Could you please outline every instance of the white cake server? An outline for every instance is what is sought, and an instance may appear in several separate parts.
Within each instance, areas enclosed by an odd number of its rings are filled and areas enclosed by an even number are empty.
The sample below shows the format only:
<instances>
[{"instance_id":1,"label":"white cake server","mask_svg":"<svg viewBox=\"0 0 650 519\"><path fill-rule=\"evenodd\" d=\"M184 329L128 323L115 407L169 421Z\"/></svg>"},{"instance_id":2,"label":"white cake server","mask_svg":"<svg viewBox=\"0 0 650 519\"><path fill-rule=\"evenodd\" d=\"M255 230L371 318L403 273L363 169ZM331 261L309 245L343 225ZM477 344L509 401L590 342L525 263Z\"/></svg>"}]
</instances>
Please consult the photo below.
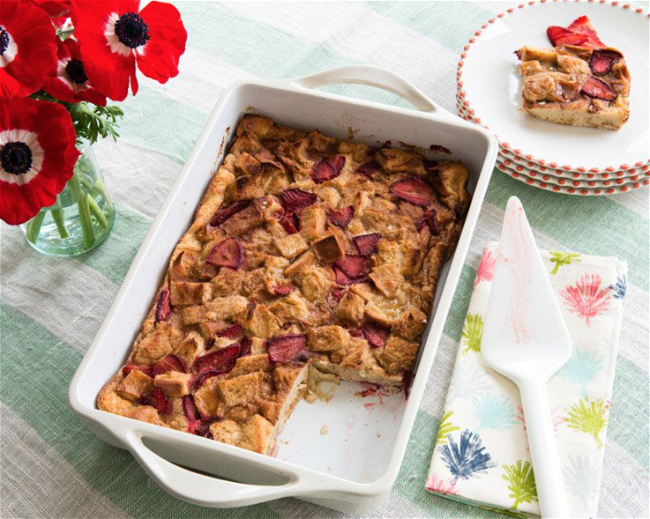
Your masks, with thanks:
<instances>
[{"instance_id":1,"label":"white cake server","mask_svg":"<svg viewBox=\"0 0 650 519\"><path fill-rule=\"evenodd\" d=\"M481 353L488 366L513 381L520 390L541 515L545 518L566 518L570 516L546 389L547 381L570 359L572 348L571 340L520 200L512 196L508 202L504 219L499 252L493 279L481 346Z\"/></svg>"}]
</instances>

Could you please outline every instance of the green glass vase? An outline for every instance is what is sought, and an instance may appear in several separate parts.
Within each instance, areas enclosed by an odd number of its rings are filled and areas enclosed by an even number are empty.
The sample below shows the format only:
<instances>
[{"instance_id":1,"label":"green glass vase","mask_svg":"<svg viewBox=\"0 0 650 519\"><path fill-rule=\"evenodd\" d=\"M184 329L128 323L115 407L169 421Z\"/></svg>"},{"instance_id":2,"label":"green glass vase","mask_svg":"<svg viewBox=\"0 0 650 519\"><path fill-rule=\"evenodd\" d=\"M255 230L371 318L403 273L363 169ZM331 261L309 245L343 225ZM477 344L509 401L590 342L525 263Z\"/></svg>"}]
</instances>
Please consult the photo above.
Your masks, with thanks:
<instances>
[{"instance_id":1,"label":"green glass vase","mask_svg":"<svg viewBox=\"0 0 650 519\"><path fill-rule=\"evenodd\" d=\"M55 204L41 209L39 213L21 227L29 244L38 251L44 254L56 256L75 256L83 254L99 246L110 234L115 218L115 211L107 192L91 145L85 144L79 148L81 153L75 166L73 175L59 195Z\"/></svg>"}]
</instances>

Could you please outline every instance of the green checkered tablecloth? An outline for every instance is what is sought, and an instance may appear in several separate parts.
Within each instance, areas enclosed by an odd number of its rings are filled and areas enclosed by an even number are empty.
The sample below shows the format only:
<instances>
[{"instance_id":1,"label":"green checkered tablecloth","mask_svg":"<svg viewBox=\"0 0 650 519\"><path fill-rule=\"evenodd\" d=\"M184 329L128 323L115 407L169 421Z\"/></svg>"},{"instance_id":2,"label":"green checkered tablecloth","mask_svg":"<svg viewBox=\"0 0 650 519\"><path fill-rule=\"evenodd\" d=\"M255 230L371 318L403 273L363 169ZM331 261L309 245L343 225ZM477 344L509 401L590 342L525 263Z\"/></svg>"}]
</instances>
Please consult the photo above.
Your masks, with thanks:
<instances>
[{"instance_id":1,"label":"green checkered tablecloth","mask_svg":"<svg viewBox=\"0 0 650 519\"><path fill-rule=\"evenodd\" d=\"M336 66L363 63L385 67L403 75L448 110L454 111L456 63L461 50L476 28L510 4L461 2L405 3L178 3L190 37L179 76L164 86L141 77L141 92L122 104L127 114L118 143L102 142L95 148L118 212L113 234L102 247L78 259L51 259L31 251L18 228L1 226L0 342L1 346L0 399L1 412L0 517L182 517L186 518L213 517L336 517L342 514L291 498L242 509L214 510L193 506L173 498L155 485L128 453L97 440L69 410L66 393L71 377L99 327L151 223L194 144L221 91L233 80L252 77L273 78L302 75ZM648 189L614 197L581 198L564 196L535 189L495 171L471 246L402 468L389 500L374 514L379 517L490 517L494 514L427 494L424 483L480 252L486 242L497 239L507 197L517 195L525 206L541 249L616 256L628 261L630 272L602 482L600 517L649 517L649 450L648 293L649 251ZM364 87L336 87L338 93L406 106L394 96Z\"/></svg>"}]
</instances>

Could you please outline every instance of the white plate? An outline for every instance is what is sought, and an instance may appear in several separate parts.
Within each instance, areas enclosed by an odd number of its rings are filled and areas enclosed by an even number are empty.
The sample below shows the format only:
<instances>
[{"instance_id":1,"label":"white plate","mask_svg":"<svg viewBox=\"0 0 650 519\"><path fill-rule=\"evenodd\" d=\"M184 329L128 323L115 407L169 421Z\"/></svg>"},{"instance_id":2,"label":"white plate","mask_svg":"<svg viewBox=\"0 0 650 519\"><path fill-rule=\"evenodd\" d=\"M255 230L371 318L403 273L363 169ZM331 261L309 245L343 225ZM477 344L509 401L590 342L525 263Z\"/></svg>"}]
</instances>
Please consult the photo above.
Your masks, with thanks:
<instances>
[{"instance_id":1,"label":"white plate","mask_svg":"<svg viewBox=\"0 0 650 519\"><path fill-rule=\"evenodd\" d=\"M564 170L556 164L546 162L540 163L533 161L530 155L523 156L520 150L512 150L499 146L499 158L506 163L511 162L525 166L529 169L537 172L543 175L548 175L569 180L593 181L602 183L607 187L610 183L615 184L617 179L625 179L625 181L635 181L641 178L650 177L650 166L648 163L638 162L634 165L625 164L626 168L617 170L611 167L604 170L596 169L588 170L582 167L574 170ZM468 113L460 102L457 106L459 116L465 120L474 122L473 118Z\"/></svg>"},{"instance_id":2,"label":"white plate","mask_svg":"<svg viewBox=\"0 0 650 519\"><path fill-rule=\"evenodd\" d=\"M587 2L529 2L495 18L475 32L459 64L459 89L464 96L468 110L475 110L472 115L495 134L504 147L519 150L538 161L554 162L566 169L625 169L620 165L648 161L650 144L649 93L650 88L648 51L649 37L648 17L641 8L635 9L627 5ZM521 102L521 82L518 72L518 61L513 52L525 45L544 47L551 47L546 34L547 27L553 25L567 26L582 14L589 16L600 37L606 44L619 49L624 53L632 78L630 102L631 114L629 121L618 131L599 130L554 124L534 118L518 110Z\"/></svg>"},{"instance_id":3,"label":"white plate","mask_svg":"<svg viewBox=\"0 0 650 519\"><path fill-rule=\"evenodd\" d=\"M594 181L586 181L567 180L560 178L555 178L548 175L542 175L534 171L521 166L508 165L504 162L502 162L500 157L497 161L497 169L506 174L529 185L558 193L587 196L598 196L619 194L642 188L650 184L650 178L638 179L634 181L628 180L621 182L622 178L615 181L607 181L593 185L589 185Z\"/></svg>"}]
</instances>

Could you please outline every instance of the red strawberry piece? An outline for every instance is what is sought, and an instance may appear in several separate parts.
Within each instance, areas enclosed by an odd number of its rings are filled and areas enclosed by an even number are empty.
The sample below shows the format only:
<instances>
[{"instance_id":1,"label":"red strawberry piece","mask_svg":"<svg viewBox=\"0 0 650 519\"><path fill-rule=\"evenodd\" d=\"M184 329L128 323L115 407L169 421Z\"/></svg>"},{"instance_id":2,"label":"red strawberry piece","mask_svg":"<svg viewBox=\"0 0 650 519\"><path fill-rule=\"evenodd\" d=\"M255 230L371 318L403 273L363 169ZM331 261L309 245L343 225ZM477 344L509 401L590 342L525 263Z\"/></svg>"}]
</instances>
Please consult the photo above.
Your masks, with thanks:
<instances>
[{"instance_id":1,"label":"red strawberry piece","mask_svg":"<svg viewBox=\"0 0 650 519\"><path fill-rule=\"evenodd\" d=\"M248 355L251 354L252 341L249 337L245 336L246 337L243 337L239 344L240 344L240 357L243 357Z\"/></svg>"},{"instance_id":2,"label":"red strawberry piece","mask_svg":"<svg viewBox=\"0 0 650 519\"><path fill-rule=\"evenodd\" d=\"M314 193L310 193L299 189L290 189L284 191L281 195L282 202L287 212L296 213L307 207L311 206L317 202L318 198Z\"/></svg>"},{"instance_id":3,"label":"red strawberry piece","mask_svg":"<svg viewBox=\"0 0 650 519\"><path fill-rule=\"evenodd\" d=\"M376 250L377 245L381 238L381 233L372 233L370 234L362 235L354 237L353 241L359 252L360 256L369 256L373 254Z\"/></svg>"},{"instance_id":4,"label":"red strawberry piece","mask_svg":"<svg viewBox=\"0 0 650 519\"><path fill-rule=\"evenodd\" d=\"M206 371L215 371L219 373L226 373L232 370L240 353L241 348L240 344L236 343L225 347L197 358L193 365L193 371L199 374Z\"/></svg>"},{"instance_id":5,"label":"red strawberry piece","mask_svg":"<svg viewBox=\"0 0 650 519\"><path fill-rule=\"evenodd\" d=\"M215 245L206 259L206 263L218 266L231 268L236 270L243 265L245 257L245 253L243 248L238 241L233 238L228 238Z\"/></svg>"},{"instance_id":6,"label":"red strawberry piece","mask_svg":"<svg viewBox=\"0 0 650 519\"><path fill-rule=\"evenodd\" d=\"M186 373L186 368L185 363L182 359L175 355L169 354L159 361L153 366L153 374L154 376L165 373L169 371L177 371L182 373Z\"/></svg>"},{"instance_id":7,"label":"red strawberry piece","mask_svg":"<svg viewBox=\"0 0 650 519\"><path fill-rule=\"evenodd\" d=\"M350 329L349 332L349 334L353 337L359 338L364 337L364 335L361 329Z\"/></svg>"},{"instance_id":8,"label":"red strawberry piece","mask_svg":"<svg viewBox=\"0 0 650 519\"><path fill-rule=\"evenodd\" d=\"M306 348L306 334L293 334L272 338L267 341L268 352L271 363L287 363L301 358Z\"/></svg>"},{"instance_id":9,"label":"red strawberry piece","mask_svg":"<svg viewBox=\"0 0 650 519\"><path fill-rule=\"evenodd\" d=\"M620 53L610 50L594 50L589 61L589 65L594 75L601 76L610 72L612 68L622 57Z\"/></svg>"},{"instance_id":10,"label":"red strawberry piece","mask_svg":"<svg viewBox=\"0 0 650 519\"><path fill-rule=\"evenodd\" d=\"M380 167L378 163L374 160L370 160L362 164L357 168L356 172L365 176L369 178L373 177L374 173L380 171Z\"/></svg>"},{"instance_id":11,"label":"red strawberry piece","mask_svg":"<svg viewBox=\"0 0 650 519\"><path fill-rule=\"evenodd\" d=\"M333 270L335 274L336 284L345 286L350 285L362 282L365 278L353 279L348 276L341 270L335 267L334 266Z\"/></svg>"},{"instance_id":12,"label":"red strawberry piece","mask_svg":"<svg viewBox=\"0 0 650 519\"><path fill-rule=\"evenodd\" d=\"M437 220L437 212L435 209L431 209L423 213L425 214L414 223L418 232L421 232L424 227L428 226L432 234L432 235L439 236L439 228Z\"/></svg>"},{"instance_id":13,"label":"red strawberry piece","mask_svg":"<svg viewBox=\"0 0 650 519\"><path fill-rule=\"evenodd\" d=\"M242 200L244 201L239 201L217 211L208 224L212 227L217 227L223 223L235 214L241 211L250 205L251 201L249 200Z\"/></svg>"},{"instance_id":14,"label":"red strawberry piece","mask_svg":"<svg viewBox=\"0 0 650 519\"><path fill-rule=\"evenodd\" d=\"M278 286L273 288L274 295L275 294L281 296L286 296L293 292L295 288L292 286L289 285L285 286Z\"/></svg>"},{"instance_id":15,"label":"red strawberry piece","mask_svg":"<svg viewBox=\"0 0 650 519\"><path fill-rule=\"evenodd\" d=\"M348 277L352 279L358 279L364 277L367 273L367 268L368 258L361 256L346 256L334 262L334 267L343 272Z\"/></svg>"},{"instance_id":16,"label":"red strawberry piece","mask_svg":"<svg viewBox=\"0 0 650 519\"><path fill-rule=\"evenodd\" d=\"M325 157L312 166L310 173L311 178L315 183L319 184L332 179L340 175L341 171L345 165L346 161L346 157L339 155L331 157Z\"/></svg>"},{"instance_id":17,"label":"red strawberry piece","mask_svg":"<svg viewBox=\"0 0 650 519\"><path fill-rule=\"evenodd\" d=\"M156 387L150 393L146 395L141 398L141 405L148 405L154 407L159 413L166 414L172 412L172 406L170 401L166 397L164 393L161 389Z\"/></svg>"},{"instance_id":18,"label":"red strawberry piece","mask_svg":"<svg viewBox=\"0 0 650 519\"><path fill-rule=\"evenodd\" d=\"M154 377L153 370L153 366L149 365L140 365L126 364L122 369L122 373L125 378L129 373L135 369L150 377Z\"/></svg>"},{"instance_id":19,"label":"red strawberry piece","mask_svg":"<svg viewBox=\"0 0 650 519\"><path fill-rule=\"evenodd\" d=\"M156 322L167 321L172 310L170 299L170 293L168 289L164 288L160 293L156 306L155 317Z\"/></svg>"},{"instance_id":20,"label":"red strawberry piece","mask_svg":"<svg viewBox=\"0 0 650 519\"><path fill-rule=\"evenodd\" d=\"M216 334L219 337L224 337L234 339L242 334L242 329L240 325L236 324L233 325L218 331Z\"/></svg>"},{"instance_id":21,"label":"red strawberry piece","mask_svg":"<svg viewBox=\"0 0 650 519\"><path fill-rule=\"evenodd\" d=\"M433 188L421 179L417 177L411 176L392 184L390 188L391 193L397 197L415 205L417 205L425 207L431 204L433 200Z\"/></svg>"},{"instance_id":22,"label":"red strawberry piece","mask_svg":"<svg viewBox=\"0 0 650 519\"><path fill-rule=\"evenodd\" d=\"M190 423L197 422L201 420L201 415L196 406L192 395L187 395L182 398L182 405L184 413L187 419Z\"/></svg>"},{"instance_id":23,"label":"red strawberry piece","mask_svg":"<svg viewBox=\"0 0 650 519\"><path fill-rule=\"evenodd\" d=\"M361 326L361 330L364 336L370 345L375 348L379 348L384 346L387 340L390 333L389 329L378 325L373 323L365 323Z\"/></svg>"},{"instance_id":24,"label":"red strawberry piece","mask_svg":"<svg viewBox=\"0 0 650 519\"><path fill-rule=\"evenodd\" d=\"M556 47L563 45L570 45L579 46L587 42L588 36L584 34L575 33L565 28L557 26L550 26L547 30L547 35L552 45Z\"/></svg>"},{"instance_id":25,"label":"red strawberry piece","mask_svg":"<svg viewBox=\"0 0 650 519\"><path fill-rule=\"evenodd\" d=\"M197 376L193 378L191 391L195 391L201 387L205 381L211 378L221 374L221 372L216 370L210 370L202 372Z\"/></svg>"},{"instance_id":26,"label":"red strawberry piece","mask_svg":"<svg viewBox=\"0 0 650 519\"><path fill-rule=\"evenodd\" d=\"M341 228L346 228L350 222L354 214L354 206L350 205L341 209L337 211L333 211L329 213L329 218L332 223L337 226Z\"/></svg>"},{"instance_id":27,"label":"red strawberry piece","mask_svg":"<svg viewBox=\"0 0 650 519\"><path fill-rule=\"evenodd\" d=\"M299 232L300 226L298 217L293 213L289 212L285 212L282 216L279 222L288 234L293 234Z\"/></svg>"},{"instance_id":28,"label":"red strawberry piece","mask_svg":"<svg viewBox=\"0 0 650 519\"><path fill-rule=\"evenodd\" d=\"M202 420L188 423L188 432L199 436L206 437L210 437L210 426L216 419L214 420Z\"/></svg>"},{"instance_id":29,"label":"red strawberry piece","mask_svg":"<svg viewBox=\"0 0 650 519\"><path fill-rule=\"evenodd\" d=\"M618 96L613 89L606 83L601 80L594 77L592 77L582 86L581 93L593 98L609 101L614 99Z\"/></svg>"},{"instance_id":30,"label":"red strawberry piece","mask_svg":"<svg viewBox=\"0 0 650 519\"><path fill-rule=\"evenodd\" d=\"M570 31L577 34L581 34L587 36L587 41L581 46L596 49L605 47L605 45L599 38L595 30L587 16L581 16L572 22L568 29Z\"/></svg>"}]
</instances>

